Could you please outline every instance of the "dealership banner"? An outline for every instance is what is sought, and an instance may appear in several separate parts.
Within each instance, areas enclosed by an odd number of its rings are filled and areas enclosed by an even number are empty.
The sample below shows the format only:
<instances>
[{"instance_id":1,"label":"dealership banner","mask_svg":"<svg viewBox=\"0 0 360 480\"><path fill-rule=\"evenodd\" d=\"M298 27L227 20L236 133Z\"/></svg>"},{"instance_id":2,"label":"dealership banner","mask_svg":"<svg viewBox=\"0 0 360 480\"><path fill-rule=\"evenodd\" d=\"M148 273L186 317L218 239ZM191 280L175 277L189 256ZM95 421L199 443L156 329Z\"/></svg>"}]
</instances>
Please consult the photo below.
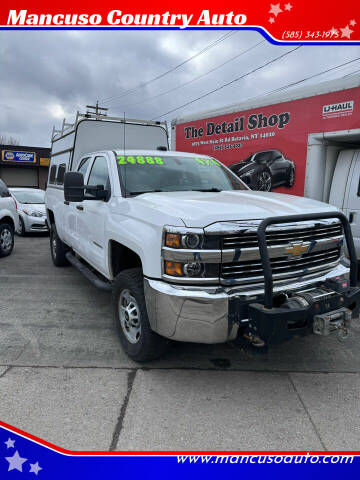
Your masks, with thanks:
<instances>
[{"instance_id":1,"label":"dealership banner","mask_svg":"<svg viewBox=\"0 0 360 480\"><path fill-rule=\"evenodd\" d=\"M36 152L20 151L6 150L2 150L2 153L1 158L3 162L27 163L32 163L32 164L36 163Z\"/></svg>"},{"instance_id":2,"label":"dealership banner","mask_svg":"<svg viewBox=\"0 0 360 480\"><path fill-rule=\"evenodd\" d=\"M297 43L314 44L329 43L356 44L360 43L360 3L347 0L340 2L332 0L326 0L311 2L307 0L256 0L249 2L222 3L211 1L194 3L187 0L177 3L172 3L162 0L155 3L140 4L125 0L121 3L105 0L100 3L80 1L76 2L49 3L42 0L25 1L13 0L6 0L0 3L0 29L71 29L75 28L88 29L155 29L234 29L257 30L271 43Z\"/></svg>"},{"instance_id":3,"label":"dealership banner","mask_svg":"<svg viewBox=\"0 0 360 480\"><path fill-rule=\"evenodd\" d=\"M197 479L205 476L209 480L221 478L229 479L247 477L284 478L290 476L294 479L310 476L333 478L340 476L356 477L360 470L360 458L353 452L185 452L104 452L69 451L51 444L0 421L0 478L34 478L55 480L69 478L92 480L93 479L148 478Z\"/></svg>"}]
</instances>

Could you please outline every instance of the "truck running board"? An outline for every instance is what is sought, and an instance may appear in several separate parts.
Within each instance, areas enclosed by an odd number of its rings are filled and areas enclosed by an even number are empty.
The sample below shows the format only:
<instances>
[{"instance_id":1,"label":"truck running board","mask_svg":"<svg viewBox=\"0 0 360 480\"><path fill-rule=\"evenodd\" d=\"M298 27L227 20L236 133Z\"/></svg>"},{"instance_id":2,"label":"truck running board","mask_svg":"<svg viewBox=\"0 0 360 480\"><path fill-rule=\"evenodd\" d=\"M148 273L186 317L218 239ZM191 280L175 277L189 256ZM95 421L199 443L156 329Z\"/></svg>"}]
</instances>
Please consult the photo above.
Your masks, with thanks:
<instances>
[{"instance_id":1,"label":"truck running board","mask_svg":"<svg viewBox=\"0 0 360 480\"><path fill-rule=\"evenodd\" d=\"M66 255L67 260L85 276L93 285L99 289L106 291L111 291L111 286L110 282L103 280L96 275L88 266L83 263L71 252L67 252Z\"/></svg>"}]
</instances>

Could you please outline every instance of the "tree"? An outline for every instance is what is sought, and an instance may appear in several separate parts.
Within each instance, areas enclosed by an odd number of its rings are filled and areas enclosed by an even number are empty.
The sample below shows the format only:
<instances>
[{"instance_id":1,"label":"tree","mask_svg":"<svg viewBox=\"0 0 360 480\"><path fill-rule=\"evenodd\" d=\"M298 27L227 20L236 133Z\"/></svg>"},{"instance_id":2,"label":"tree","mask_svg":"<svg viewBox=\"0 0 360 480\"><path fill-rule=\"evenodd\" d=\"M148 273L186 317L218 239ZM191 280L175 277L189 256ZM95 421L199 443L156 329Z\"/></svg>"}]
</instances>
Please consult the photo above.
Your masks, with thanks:
<instances>
[{"instance_id":1,"label":"tree","mask_svg":"<svg viewBox=\"0 0 360 480\"><path fill-rule=\"evenodd\" d=\"M5 145L20 145L20 139L16 137L9 135L9 136L1 134L0 135L0 144Z\"/></svg>"}]
</instances>

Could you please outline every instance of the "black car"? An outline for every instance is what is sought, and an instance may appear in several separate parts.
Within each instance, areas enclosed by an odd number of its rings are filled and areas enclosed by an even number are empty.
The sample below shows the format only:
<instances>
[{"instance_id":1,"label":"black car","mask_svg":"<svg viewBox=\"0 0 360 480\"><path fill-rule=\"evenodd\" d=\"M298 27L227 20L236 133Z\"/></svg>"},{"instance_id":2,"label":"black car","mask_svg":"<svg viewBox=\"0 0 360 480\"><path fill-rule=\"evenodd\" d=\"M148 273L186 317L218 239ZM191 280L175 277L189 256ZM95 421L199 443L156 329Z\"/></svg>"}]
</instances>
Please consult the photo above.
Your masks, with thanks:
<instances>
[{"instance_id":1,"label":"black car","mask_svg":"<svg viewBox=\"0 0 360 480\"><path fill-rule=\"evenodd\" d=\"M295 176L295 167L294 162L285 158L283 154L277 150L269 150L252 154L246 159L238 163L228 166L232 171L253 190L264 191L270 191L275 187L282 186L293 187Z\"/></svg>"}]
</instances>

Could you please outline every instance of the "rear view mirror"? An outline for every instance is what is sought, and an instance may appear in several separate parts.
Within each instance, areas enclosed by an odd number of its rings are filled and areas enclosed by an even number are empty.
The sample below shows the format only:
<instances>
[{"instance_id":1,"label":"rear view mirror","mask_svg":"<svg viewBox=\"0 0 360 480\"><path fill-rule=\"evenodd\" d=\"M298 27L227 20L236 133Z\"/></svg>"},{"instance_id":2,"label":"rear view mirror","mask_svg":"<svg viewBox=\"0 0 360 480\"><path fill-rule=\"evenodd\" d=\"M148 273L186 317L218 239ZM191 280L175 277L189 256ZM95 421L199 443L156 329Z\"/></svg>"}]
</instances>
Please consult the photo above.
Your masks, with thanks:
<instances>
[{"instance_id":1,"label":"rear view mirror","mask_svg":"<svg viewBox=\"0 0 360 480\"><path fill-rule=\"evenodd\" d=\"M84 199L84 181L83 174L79 172L66 172L64 176L64 195L65 201L72 202L82 202Z\"/></svg>"}]
</instances>

